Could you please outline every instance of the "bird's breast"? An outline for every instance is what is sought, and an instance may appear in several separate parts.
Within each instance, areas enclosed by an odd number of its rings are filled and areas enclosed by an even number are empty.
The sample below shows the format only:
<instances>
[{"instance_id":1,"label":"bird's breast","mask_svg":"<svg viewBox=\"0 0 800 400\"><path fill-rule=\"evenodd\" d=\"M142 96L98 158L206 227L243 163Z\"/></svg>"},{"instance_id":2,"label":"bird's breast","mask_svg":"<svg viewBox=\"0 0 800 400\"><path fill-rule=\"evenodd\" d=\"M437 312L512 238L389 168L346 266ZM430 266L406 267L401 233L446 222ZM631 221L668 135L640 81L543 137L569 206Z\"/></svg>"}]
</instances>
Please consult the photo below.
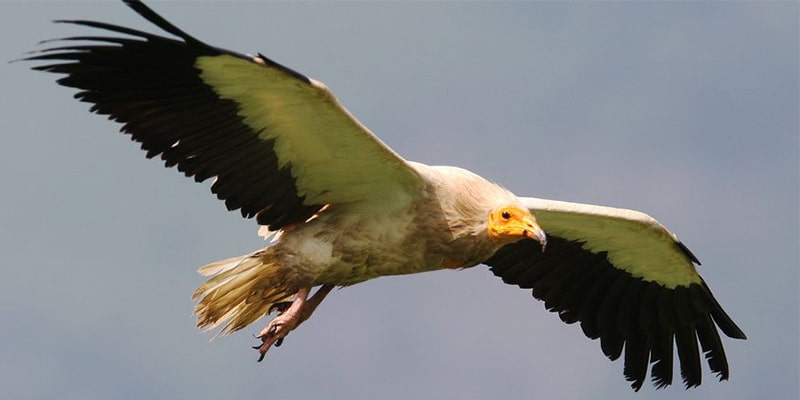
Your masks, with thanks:
<instances>
[{"instance_id":1,"label":"bird's breast","mask_svg":"<svg viewBox=\"0 0 800 400\"><path fill-rule=\"evenodd\" d=\"M391 213L380 213L370 214L337 212L325 213L304 225L285 232L278 245L283 248L292 269L302 272L313 285L328 284L343 286L353 284L381 276L409 274L445 268L461 267L461 260L452 259L453 264L447 264L442 252L450 234L439 227L428 229L418 219L418 214L406 209Z\"/></svg>"}]
</instances>

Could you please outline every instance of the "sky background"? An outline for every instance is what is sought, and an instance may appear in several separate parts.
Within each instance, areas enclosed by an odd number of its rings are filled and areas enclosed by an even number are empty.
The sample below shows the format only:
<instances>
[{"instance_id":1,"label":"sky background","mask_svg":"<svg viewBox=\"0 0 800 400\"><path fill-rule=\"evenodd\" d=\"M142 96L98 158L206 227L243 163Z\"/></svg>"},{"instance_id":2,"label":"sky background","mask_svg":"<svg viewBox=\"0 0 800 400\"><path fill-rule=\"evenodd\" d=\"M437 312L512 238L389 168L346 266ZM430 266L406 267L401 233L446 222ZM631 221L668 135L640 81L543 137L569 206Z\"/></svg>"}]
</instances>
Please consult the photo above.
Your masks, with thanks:
<instances>
[{"instance_id":1,"label":"sky background","mask_svg":"<svg viewBox=\"0 0 800 400\"><path fill-rule=\"evenodd\" d=\"M310 320L257 365L253 336L267 321L215 341L195 328L190 294L204 279L194 272L203 264L263 247L256 224L227 211L207 189L151 160L104 118L92 115L50 76L28 70L30 63L0 63L0 170L4 174L0 195L0 397L7 399L312 399L545 399L798 399L798 247L799 205L798 2L763 2L267 3L220 2L151 2L156 11L201 40L238 51L260 53L326 83L360 120L406 158L431 164L461 165L523 195L632 208L648 212L673 230L704 264L699 269L722 305L750 338L746 341L724 340L731 367L731 381L718 384L704 364L704 385L685 393L680 383L656 392L649 383L635 395L622 377L622 362L608 362L596 341L586 339L578 326L566 326L525 291L503 284L484 267L379 279L333 292ZM0 3L0 54L7 60L18 58L45 39L90 33L87 29L49 23L60 18L92 19L158 31L118 2L5 2Z\"/></svg>"}]
</instances>

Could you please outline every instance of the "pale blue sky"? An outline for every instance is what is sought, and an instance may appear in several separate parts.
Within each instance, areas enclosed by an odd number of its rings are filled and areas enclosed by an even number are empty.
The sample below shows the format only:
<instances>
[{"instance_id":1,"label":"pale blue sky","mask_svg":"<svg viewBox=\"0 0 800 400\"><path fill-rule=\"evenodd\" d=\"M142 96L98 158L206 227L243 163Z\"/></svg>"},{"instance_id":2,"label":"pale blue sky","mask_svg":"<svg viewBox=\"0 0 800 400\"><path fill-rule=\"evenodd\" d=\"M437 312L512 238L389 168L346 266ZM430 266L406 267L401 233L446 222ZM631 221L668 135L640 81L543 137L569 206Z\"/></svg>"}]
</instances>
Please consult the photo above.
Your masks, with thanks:
<instances>
[{"instance_id":1,"label":"pale blue sky","mask_svg":"<svg viewBox=\"0 0 800 400\"><path fill-rule=\"evenodd\" d=\"M0 170L4 173L0 202L0 319L0 388L7 399L284 398L383 399L591 398L642 399L796 399L798 395L798 184L798 47L798 2L754 2L277 3L273 2L151 2L157 11L199 39L241 52L259 52L328 84L352 112L399 153L414 161L462 166L504 184L518 194L640 209L658 218L680 236L704 264L700 269L716 296L751 339L726 342L732 380L718 384L704 364L704 385L685 393L679 384L657 392L648 384L636 395L623 379L621 362L610 363L577 326L566 326L525 291L505 285L484 267L379 279L334 292L309 321L257 365L252 336L265 321L231 337L214 340L195 329L190 294L203 279L194 272L203 264L263 247L255 224L226 211L207 189L145 157L112 123L91 114L49 75L29 71L27 63L2 63ZM1 2L0 7L0 53L7 60L21 57L43 39L86 34L86 29L49 23L56 18L93 19L157 31L118 2Z\"/></svg>"}]
</instances>

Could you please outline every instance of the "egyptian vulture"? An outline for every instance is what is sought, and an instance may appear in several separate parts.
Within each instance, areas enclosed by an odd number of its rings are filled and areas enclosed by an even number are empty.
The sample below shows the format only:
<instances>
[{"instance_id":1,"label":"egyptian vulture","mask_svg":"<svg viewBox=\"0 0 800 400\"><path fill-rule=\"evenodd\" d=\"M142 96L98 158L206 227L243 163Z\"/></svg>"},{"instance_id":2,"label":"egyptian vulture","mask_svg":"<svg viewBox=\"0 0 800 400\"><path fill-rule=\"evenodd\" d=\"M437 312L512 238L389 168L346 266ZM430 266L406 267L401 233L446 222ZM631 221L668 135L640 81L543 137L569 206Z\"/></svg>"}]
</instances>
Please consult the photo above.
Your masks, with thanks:
<instances>
[{"instance_id":1,"label":"egyptian vulture","mask_svg":"<svg viewBox=\"0 0 800 400\"><path fill-rule=\"evenodd\" d=\"M640 389L650 368L653 385L661 388L673 382L673 348L677 348L681 376L686 388L701 384L701 353L721 381L729 377L728 364L718 329L731 338L746 339L744 334L721 307L695 268L699 261L669 230L648 215L629 210L516 196L504 188L464 169L408 162L385 145L340 104L326 85L260 55L247 55L213 47L183 32L139 1L125 0L126 5L175 38L170 38L106 23L83 20L58 21L116 33L111 36L80 36L61 39L62 45L46 48L25 59L39 62L33 69L62 74L58 84L79 89L76 98L92 104L91 111L122 123L121 130L141 145L149 159L156 156L198 182L214 177L211 190L227 207L259 222L261 235L272 235L272 243L262 250L203 266L199 273L211 277L194 292L199 328L220 328L222 334L238 331L267 314L278 313L258 335L260 359L311 315L332 288L347 286L382 276L485 265L504 282L528 289L567 324L579 322L587 338L599 339L603 353L613 361L624 354L624 375L634 389Z\"/></svg>"}]
</instances>

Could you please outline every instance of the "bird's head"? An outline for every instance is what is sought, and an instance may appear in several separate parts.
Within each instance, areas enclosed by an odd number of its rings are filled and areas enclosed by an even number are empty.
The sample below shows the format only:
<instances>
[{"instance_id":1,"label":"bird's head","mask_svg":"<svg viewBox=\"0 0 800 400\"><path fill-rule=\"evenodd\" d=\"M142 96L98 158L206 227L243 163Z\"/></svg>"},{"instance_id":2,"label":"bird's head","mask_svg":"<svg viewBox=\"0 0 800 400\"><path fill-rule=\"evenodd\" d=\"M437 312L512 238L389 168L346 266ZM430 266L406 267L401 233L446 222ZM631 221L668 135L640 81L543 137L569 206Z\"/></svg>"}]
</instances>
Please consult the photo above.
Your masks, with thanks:
<instances>
[{"instance_id":1,"label":"bird's head","mask_svg":"<svg viewBox=\"0 0 800 400\"><path fill-rule=\"evenodd\" d=\"M546 245L546 237L545 233L538 224L535 218L530 211L513 205L509 205L500 207L491 211L488 217L488 234L491 239L498 243L503 244L512 242L527 238L535 240L539 242L544 250Z\"/></svg>"},{"instance_id":2,"label":"bird's head","mask_svg":"<svg viewBox=\"0 0 800 400\"><path fill-rule=\"evenodd\" d=\"M483 260L505 244L525 239L533 239L540 243L543 250L546 244L546 235L522 200L506 189L471 172L460 168L447 166L437 166L431 167L420 164L412 164L417 170L428 178L436 192L436 198L454 241L465 245L458 250L479 254L475 259Z\"/></svg>"}]
</instances>

